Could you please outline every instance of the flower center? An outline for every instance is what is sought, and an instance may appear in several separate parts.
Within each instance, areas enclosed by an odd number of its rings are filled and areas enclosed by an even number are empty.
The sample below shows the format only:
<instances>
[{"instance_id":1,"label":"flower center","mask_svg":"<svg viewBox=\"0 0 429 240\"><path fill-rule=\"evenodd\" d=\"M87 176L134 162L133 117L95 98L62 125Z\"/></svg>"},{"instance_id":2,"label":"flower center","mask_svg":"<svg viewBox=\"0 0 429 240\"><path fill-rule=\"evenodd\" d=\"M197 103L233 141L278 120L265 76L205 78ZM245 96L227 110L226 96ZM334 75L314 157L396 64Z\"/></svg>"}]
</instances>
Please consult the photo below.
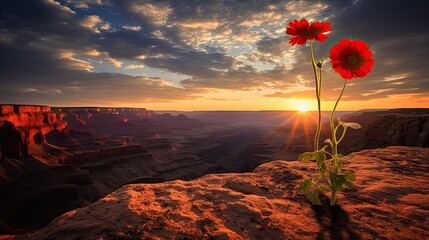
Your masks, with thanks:
<instances>
[{"instance_id":1,"label":"flower center","mask_svg":"<svg viewBox=\"0 0 429 240\"><path fill-rule=\"evenodd\" d=\"M348 61L350 64L354 64L358 62L358 58L354 55L352 55L348 57Z\"/></svg>"},{"instance_id":2,"label":"flower center","mask_svg":"<svg viewBox=\"0 0 429 240\"><path fill-rule=\"evenodd\" d=\"M301 36L314 35L319 34L319 31L317 30L310 30L306 31L303 31L301 34Z\"/></svg>"}]
</instances>

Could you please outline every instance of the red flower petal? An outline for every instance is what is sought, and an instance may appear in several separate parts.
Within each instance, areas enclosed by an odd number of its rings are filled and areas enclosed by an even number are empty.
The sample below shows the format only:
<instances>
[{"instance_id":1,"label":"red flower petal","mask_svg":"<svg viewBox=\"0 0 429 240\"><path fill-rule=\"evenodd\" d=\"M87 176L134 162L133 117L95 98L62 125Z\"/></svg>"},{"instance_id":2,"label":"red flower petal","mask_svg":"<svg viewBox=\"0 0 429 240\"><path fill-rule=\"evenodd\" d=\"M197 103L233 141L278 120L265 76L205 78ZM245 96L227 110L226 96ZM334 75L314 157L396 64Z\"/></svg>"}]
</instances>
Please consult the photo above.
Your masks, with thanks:
<instances>
[{"instance_id":1,"label":"red flower petal","mask_svg":"<svg viewBox=\"0 0 429 240\"><path fill-rule=\"evenodd\" d=\"M310 25L306 19L302 19L299 21L296 19L289 23L285 33L294 36L290 38L289 42L292 46L296 44L301 45L305 44L307 40L314 40L322 42L326 40L327 36L323 33L330 31L332 29L329 22L315 22Z\"/></svg>"},{"instance_id":2,"label":"red flower petal","mask_svg":"<svg viewBox=\"0 0 429 240\"><path fill-rule=\"evenodd\" d=\"M372 58L373 54L370 50L370 47L366 45L363 41L359 40L355 40L343 39L339 43L335 45L331 48L330 53L331 64L334 69L339 75L348 80L359 77L360 78L364 77L370 72L375 61Z\"/></svg>"}]
</instances>

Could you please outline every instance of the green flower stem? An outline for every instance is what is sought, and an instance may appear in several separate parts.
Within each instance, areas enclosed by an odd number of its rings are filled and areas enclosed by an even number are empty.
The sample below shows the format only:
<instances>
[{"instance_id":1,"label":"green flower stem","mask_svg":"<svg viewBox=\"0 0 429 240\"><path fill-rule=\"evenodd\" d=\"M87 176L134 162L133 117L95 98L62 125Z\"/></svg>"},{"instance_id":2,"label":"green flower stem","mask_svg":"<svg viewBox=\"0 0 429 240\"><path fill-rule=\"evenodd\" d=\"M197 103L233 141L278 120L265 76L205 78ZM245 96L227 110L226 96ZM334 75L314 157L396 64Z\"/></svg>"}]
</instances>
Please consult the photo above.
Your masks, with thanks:
<instances>
[{"instance_id":1,"label":"green flower stem","mask_svg":"<svg viewBox=\"0 0 429 240\"><path fill-rule=\"evenodd\" d=\"M338 148L337 150L338 142L336 136L336 130L334 127L334 117L337 106L343 94L347 84L347 80L345 79L344 79L344 83L340 94L337 100L331 113L330 120L330 125L332 141L332 151L333 159L334 171L337 173L339 169L338 168L338 159L337 161Z\"/></svg>"},{"instance_id":2,"label":"green flower stem","mask_svg":"<svg viewBox=\"0 0 429 240\"><path fill-rule=\"evenodd\" d=\"M345 136L347 128L345 128L344 127L343 132L340 138L341 139L339 139L337 144L339 144Z\"/></svg>"},{"instance_id":3,"label":"green flower stem","mask_svg":"<svg viewBox=\"0 0 429 240\"><path fill-rule=\"evenodd\" d=\"M319 141L321 129L321 107L320 103L321 83L321 69L319 69L319 74L320 78L318 78L317 74L316 63L314 57L312 40L310 40L310 56L312 64L314 75L316 86L316 96L318 104L318 122L316 134L314 140L314 149L315 151L319 150Z\"/></svg>"},{"instance_id":4,"label":"green flower stem","mask_svg":"<svg viewBox=\"0 0 429 240\"><path fill-rule=\"evenodd\" d=\"M322 69L320 68L318 68L319 74L318 85L317 83L319 89L317 94L318 96L317 102L318 106L318 124L315 139L316 137L316 143L317 149L315 150L319 150L319 141L320 137L322 120L321 117L321 92L322 74ZM316 80L317 82L317 79Z\"/></svg>"},{"instance_id":5,"label":"green flower stem","mask_svg":"<svg viewBox=\"0 0 429 240\"><path fill-rule=\"evenodd\" d=\"M331 193L330 206L335 206L336 196L336 191L332 191Z\"/></svg>"},{"instance_id":6,"label":"green flower stem","mask_svg":"<svg viewBox=\"0 0 429 240\"><path fill-rule=\"evenodd\" d=\"M323 172L322 177L323 179L328 186L328 187L332 189L332 185L330 183L326 178L324 173Z\"/></svg>"}]
</instances>

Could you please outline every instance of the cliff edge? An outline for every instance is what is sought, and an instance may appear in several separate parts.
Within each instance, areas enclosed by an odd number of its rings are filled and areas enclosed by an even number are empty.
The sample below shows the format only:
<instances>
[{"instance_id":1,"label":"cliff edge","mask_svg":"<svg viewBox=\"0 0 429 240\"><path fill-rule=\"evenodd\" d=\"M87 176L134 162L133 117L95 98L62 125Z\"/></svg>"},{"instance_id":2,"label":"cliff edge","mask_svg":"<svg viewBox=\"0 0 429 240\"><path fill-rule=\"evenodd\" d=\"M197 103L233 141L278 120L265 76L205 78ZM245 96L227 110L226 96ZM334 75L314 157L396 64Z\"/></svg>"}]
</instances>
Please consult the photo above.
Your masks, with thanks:
<instances>
[{"instance_id":1,"label":"cliff edge","mask_svg":"<svg viewBox=\"0 0 429 240\"><path fill-rule=\"evenodd\" d=\"M330 207L326 198L323 206L312 206L296 188L308 172L314 170L314 164L280 160L260 165L251 173L207 175L192 181L183 181L179 180L154 184L134 184L126 185L89 206L71 211L57 218L44 228L31 234L11 237L17 239L427 239L429 235L428 219L429 213L429 148L395 146L379 149L365 150L353 153L355 157L345 162L346 168L355 171L357 180L353 188L339 194L336 207Z\"/></svg>"}]
</instances>

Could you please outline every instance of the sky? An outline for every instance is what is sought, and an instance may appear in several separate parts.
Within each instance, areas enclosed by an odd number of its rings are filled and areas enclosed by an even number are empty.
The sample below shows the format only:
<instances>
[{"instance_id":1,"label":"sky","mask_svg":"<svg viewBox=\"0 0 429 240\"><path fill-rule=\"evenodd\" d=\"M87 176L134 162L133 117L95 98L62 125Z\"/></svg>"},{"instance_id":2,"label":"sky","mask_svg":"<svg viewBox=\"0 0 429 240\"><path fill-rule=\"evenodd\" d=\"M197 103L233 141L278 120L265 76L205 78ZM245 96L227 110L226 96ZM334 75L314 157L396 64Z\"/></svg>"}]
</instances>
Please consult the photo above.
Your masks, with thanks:
<instances>
[{"instance_id":1,"label":"sky","mask_svg":"<svg viewBox=\"0 0 429 240\"><path fill-rule=\"evenodd\" d=\"M289 37L285 33L286 25L294 19L306 18L310 21L329 21L333 27L325 42L314 42L316 58L328 58L330 48L344 38L360 39L366 42L374 54L375 64L368 77L349 80L338 110L349 110L418 107L429 107L429 43L429 27L426 16L429 2L424 0L407 1L403 0L353 0L297 1L251 0L247 1L219 0L122 1L113 0L1 0L0 5L0 103L27 104L38 104L54 106L118 106L141 107L156 110L295 110L305 106L311 110L316 109L314 78L309 59L308 46L288 45ZM323 67L322 110L330 110L340 91L343 80L331 67L328 60Z\"/></svg>"}]
</instances>

